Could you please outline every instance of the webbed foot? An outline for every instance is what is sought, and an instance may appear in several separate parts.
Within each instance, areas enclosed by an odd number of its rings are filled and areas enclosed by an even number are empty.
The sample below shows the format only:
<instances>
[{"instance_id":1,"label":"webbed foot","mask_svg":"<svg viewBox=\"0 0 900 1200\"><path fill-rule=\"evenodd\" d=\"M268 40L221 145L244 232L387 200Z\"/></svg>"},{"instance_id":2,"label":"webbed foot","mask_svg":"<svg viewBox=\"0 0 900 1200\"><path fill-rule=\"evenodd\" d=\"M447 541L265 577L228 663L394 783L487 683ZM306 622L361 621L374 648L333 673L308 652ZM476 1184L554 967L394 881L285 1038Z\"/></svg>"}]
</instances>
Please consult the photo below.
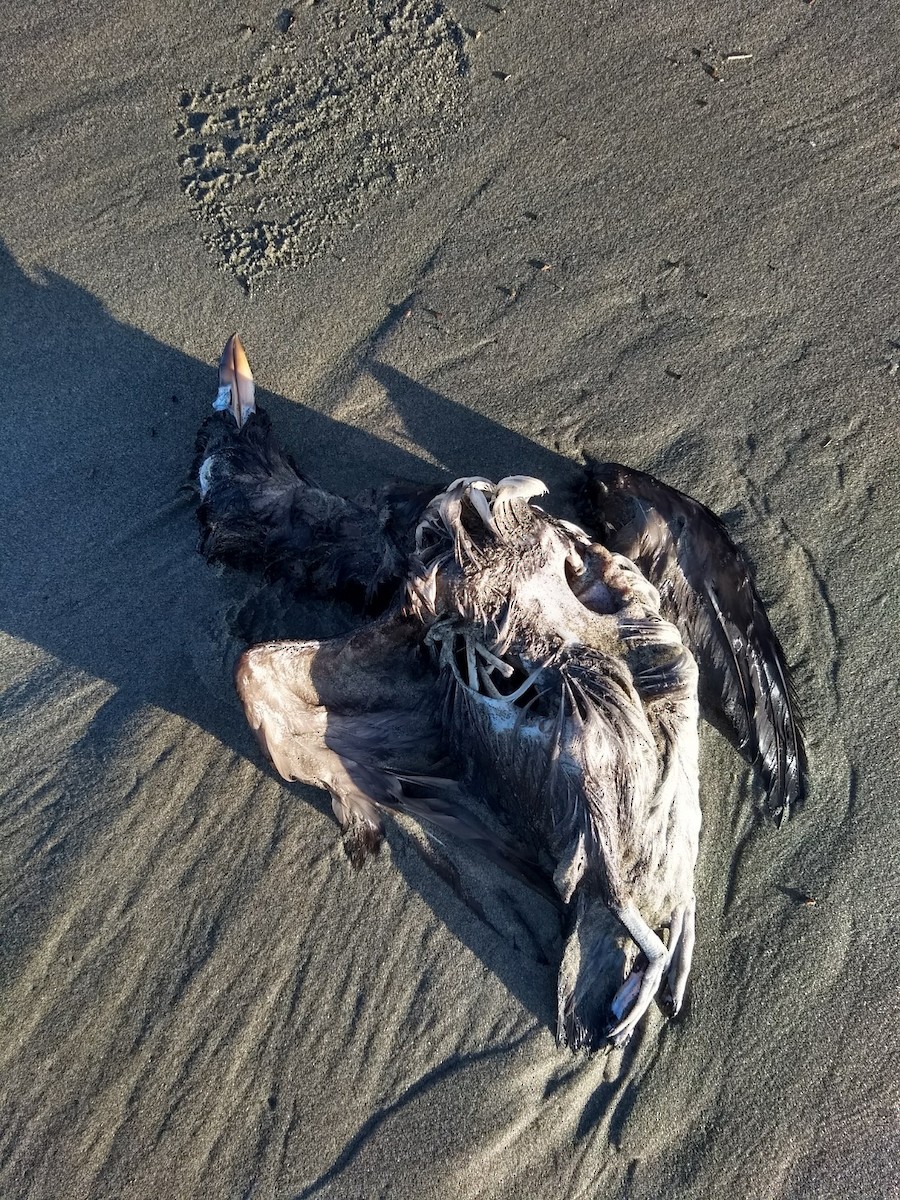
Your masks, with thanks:
<instances>
[{"instance_id":1,"label":"webbed foot","mask_svg":"<svg viewBox=\"0 0 900 1200\"><path fill-rule=\"evenodd\" d=\"M642 917L634 904L627 904L613 910L641 951L644 959L644 966L636 965L614 998L612 1004L613 1014L619 1022L607 1031L607 1038L618 1048L626 1044L650 1005L659 988L669 960L668 948Z\"/></svg>"},{"instance_id":2,"label":"webbed foot","mask_svg":"<svg viewBox=\"0 0 900 1200\"><path fill-rule=\"evenodd\" d=\"M695 940L695 899L692 895L688 902L673 913L670 925L668 944L669 960L666 971L666 980L663 996L663 1002L669 1015L674 1017L681 1010L691 965Z\"/></svg>"},{"instance_id":3,"label":"webbed foot","mask_svg":"<svg viewBox=\"0 0 900 1200\"><path fill-rule=\"evenodd\" d=\"M668 945L664 945L656 933L647 926L634 906L628 905L618 914L642 953L612 1001L611 1012L617 1023L608 1030L607 1036L617 1048L626 1044L665 979L662 1000L669 1016L675 1016L682 1007L695 941L695 899L692 895L685 904L676 908L670 919Z\"/></svg>"}]
</instances>

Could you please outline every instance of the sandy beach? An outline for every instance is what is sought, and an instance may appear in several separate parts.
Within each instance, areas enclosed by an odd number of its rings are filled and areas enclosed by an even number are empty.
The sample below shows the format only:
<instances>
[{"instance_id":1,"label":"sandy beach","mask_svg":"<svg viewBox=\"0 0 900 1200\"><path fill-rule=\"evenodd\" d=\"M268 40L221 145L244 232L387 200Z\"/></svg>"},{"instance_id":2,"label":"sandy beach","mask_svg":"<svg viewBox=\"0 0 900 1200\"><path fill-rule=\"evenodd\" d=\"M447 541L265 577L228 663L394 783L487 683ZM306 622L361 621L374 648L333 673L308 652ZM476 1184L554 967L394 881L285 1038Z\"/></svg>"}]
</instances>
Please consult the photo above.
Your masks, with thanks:
<instances>
[{"instance_id":1,"label":"sandy beach","mask_svg":"<svg viewBox=\"0 0 900 1200\"><path fill-rule=\"evenodd\" d=\"M673 4L299 0L298 4L9 0L0 102L0 356L6 395L0 501L0 1189L3 1200L324 1200L534 1198L818 1200L900 1198L900 1017L896 954L900 893L898 551L900 355L900 16L886 3L815 0ZM325 792L283 783L261 759L231 684L234 661L248 642L274 636L327 637L348 627L348 613L203 563L188 476L196 431L215 394L217 356L231 331L240 330L272 421L305 470L336 491L354 492L388 478L537 475L564 516L584 457L613 458L650 471L715 508L748 555L795 674L809 744L811 789L805 808L779 830L764 817L751 773L712 727L701 729L702 840L697 878L698 941L687 1006L673 1023L654 1007L625 1051L574 1057L554 1041L559 917L540 897L448 846L466 889L453 890L415 824L393 821L382 854L357 874L347 862Z\"/></svg>"}]
</instances>

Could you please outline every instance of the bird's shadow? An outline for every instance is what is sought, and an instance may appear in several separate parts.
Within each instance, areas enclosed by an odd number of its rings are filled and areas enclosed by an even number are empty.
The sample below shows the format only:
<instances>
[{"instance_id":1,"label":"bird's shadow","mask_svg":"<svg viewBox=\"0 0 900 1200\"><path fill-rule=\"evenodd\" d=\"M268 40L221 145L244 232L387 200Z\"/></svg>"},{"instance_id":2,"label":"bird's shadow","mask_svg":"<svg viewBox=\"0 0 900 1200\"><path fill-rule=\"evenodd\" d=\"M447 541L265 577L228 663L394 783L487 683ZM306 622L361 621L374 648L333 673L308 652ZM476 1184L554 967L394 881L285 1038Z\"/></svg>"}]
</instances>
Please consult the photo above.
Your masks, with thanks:
<instances>
[{"instance_id":1,"label":"bird's shadow","mask_svg":"<svg viewBox=\"0 0 900 1200\"><path fill-rule=\"evenodd\" d=\"M184 490L196 432L215 390L215 368L118 320L86 289L55 273L29 276L0 243L0 341L5 361L2 370L14 408L6 423L7 468L0 475L0 501L14 534L0 544L0 568L5 580L0 606L0 630L43 651L41 663L0 695L0 718L31 717L44 693L82 676L112 685L107 698L87 722L71 762L87 772L116 752L124 733L134 737L147 709L158 708L184 717L239 755L263 765L231 685L229 667L245 638L261 636L254 609L264 585L224 623L215 595L230 586L199 561L192 497ZM576 464L359 352L353 370L370 375L386 390L412 441L441 465L441 479L475 473L540 475L553 489L575 480ZM553 1025L558 926L544 899L520 889L510 921L522 927L521 954L511 954L496 930L470 918L485 906L458 904L437 872L423 869L415 853L394 854L398 867L460 940L466 942L545 1028ZM424 482L435 479L435 468L422 457L261 387L257 392L284 444L303 466L337 459L361 489L393 476ZM77 861L80 847L104 822L102 797L95 811L60 841L54 873ZM313 638L344 617L317 615L309 609ZM324 793L295 789L325 811L331 811ZM219 622L219 642L207 632ZM31 922L17 923L24 939ZM202 661L221 651L221 662Z\"/></svg>"}]
</instances>

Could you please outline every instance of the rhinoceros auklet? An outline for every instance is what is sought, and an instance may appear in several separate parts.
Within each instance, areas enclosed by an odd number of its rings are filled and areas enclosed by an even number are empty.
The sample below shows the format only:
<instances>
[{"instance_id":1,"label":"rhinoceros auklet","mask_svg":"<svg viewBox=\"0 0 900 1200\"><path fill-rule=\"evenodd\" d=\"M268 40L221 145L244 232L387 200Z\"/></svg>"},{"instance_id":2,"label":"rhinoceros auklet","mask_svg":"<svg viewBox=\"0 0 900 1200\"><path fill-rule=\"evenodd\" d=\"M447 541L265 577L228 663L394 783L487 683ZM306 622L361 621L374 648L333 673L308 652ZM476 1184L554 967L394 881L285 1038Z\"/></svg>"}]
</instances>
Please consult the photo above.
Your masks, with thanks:
<instances>
[{"instance_id":1,"label":"rhinoceros auklet","mask_svg":"<svg viewBox=\"0 0 900 1200\"><path fill-rule=\"evenodd\" d=\"M558 981L558 1041L574 1049L625 1044L658 992L672 1014L681 1008L695 943L694 875L701 821L698 787L698 696L758 769L771 813L780 820L803 795L806 759L785 659L741 553L709 509L644 473L612 463L590 465L584 490L593 534L548 514L534 501L548 489L533 477L465 478L426 489L391 483L359 500L339 498L312 483L274 441L268 417L255 403L252 373L236 334L223 349L217 400L198 437L195 479L200 495L201 550L207 559L281 575L298 591L351 600L365 616L353 633L330 641L277 641L251 647L240 658L235 679L249 724L280 775L328 789L350 858L357 867L382 842L384 813L406 812L429 828L447 830L534 886L550 888L570 920ZM475 796L500 817L507 834L479 819L465 798Z\"/></svg>"}]
</instances>

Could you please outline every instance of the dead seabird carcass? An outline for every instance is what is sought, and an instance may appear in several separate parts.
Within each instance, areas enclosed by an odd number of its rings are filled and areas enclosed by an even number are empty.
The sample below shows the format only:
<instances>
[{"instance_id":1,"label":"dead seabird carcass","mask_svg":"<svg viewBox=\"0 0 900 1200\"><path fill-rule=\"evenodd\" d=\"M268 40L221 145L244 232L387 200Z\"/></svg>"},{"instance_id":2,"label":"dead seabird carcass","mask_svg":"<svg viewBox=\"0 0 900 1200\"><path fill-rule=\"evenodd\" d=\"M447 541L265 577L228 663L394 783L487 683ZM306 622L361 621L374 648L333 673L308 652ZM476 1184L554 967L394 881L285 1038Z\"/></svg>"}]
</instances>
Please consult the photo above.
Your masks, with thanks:
<instances>
[{"instance_id":1,"label":"dead seabird carcass","mask_svg":"<svg viewBox=\"0 0 900 1200\"><path fill-rule=\"evenodd\" d=\"M328 789L350 858L358 867L382 842L384 814L406 812L429 828L447 830L528 882L551 887L570 917L558 984L558 1040L574 1049L626 1042L658 992L672 1014L682 1006L694 943L694 876L701 820L698 786L698 693L760 773L770 809L780 820L803 795L806 758L784 657L740 552L709 509L644 473L614 464L593 464L587 483L594 534L548 515L535 501L547 488L527 475L493 481L473 476L428 489L391 483L359 500L346 500L314 485L278 446L266 415L255 403L252 374L236 334L223 350L216 410L199 431L196 467L203 552L208 559L285 576L298 591L350 599L367 616L351 634L329 641L278 641L250 647L239 660L235 680L250 726L280 775ZM474 796L502 817L508 835L478 818L466 797Z\"/></svg>"}]
</instances>

